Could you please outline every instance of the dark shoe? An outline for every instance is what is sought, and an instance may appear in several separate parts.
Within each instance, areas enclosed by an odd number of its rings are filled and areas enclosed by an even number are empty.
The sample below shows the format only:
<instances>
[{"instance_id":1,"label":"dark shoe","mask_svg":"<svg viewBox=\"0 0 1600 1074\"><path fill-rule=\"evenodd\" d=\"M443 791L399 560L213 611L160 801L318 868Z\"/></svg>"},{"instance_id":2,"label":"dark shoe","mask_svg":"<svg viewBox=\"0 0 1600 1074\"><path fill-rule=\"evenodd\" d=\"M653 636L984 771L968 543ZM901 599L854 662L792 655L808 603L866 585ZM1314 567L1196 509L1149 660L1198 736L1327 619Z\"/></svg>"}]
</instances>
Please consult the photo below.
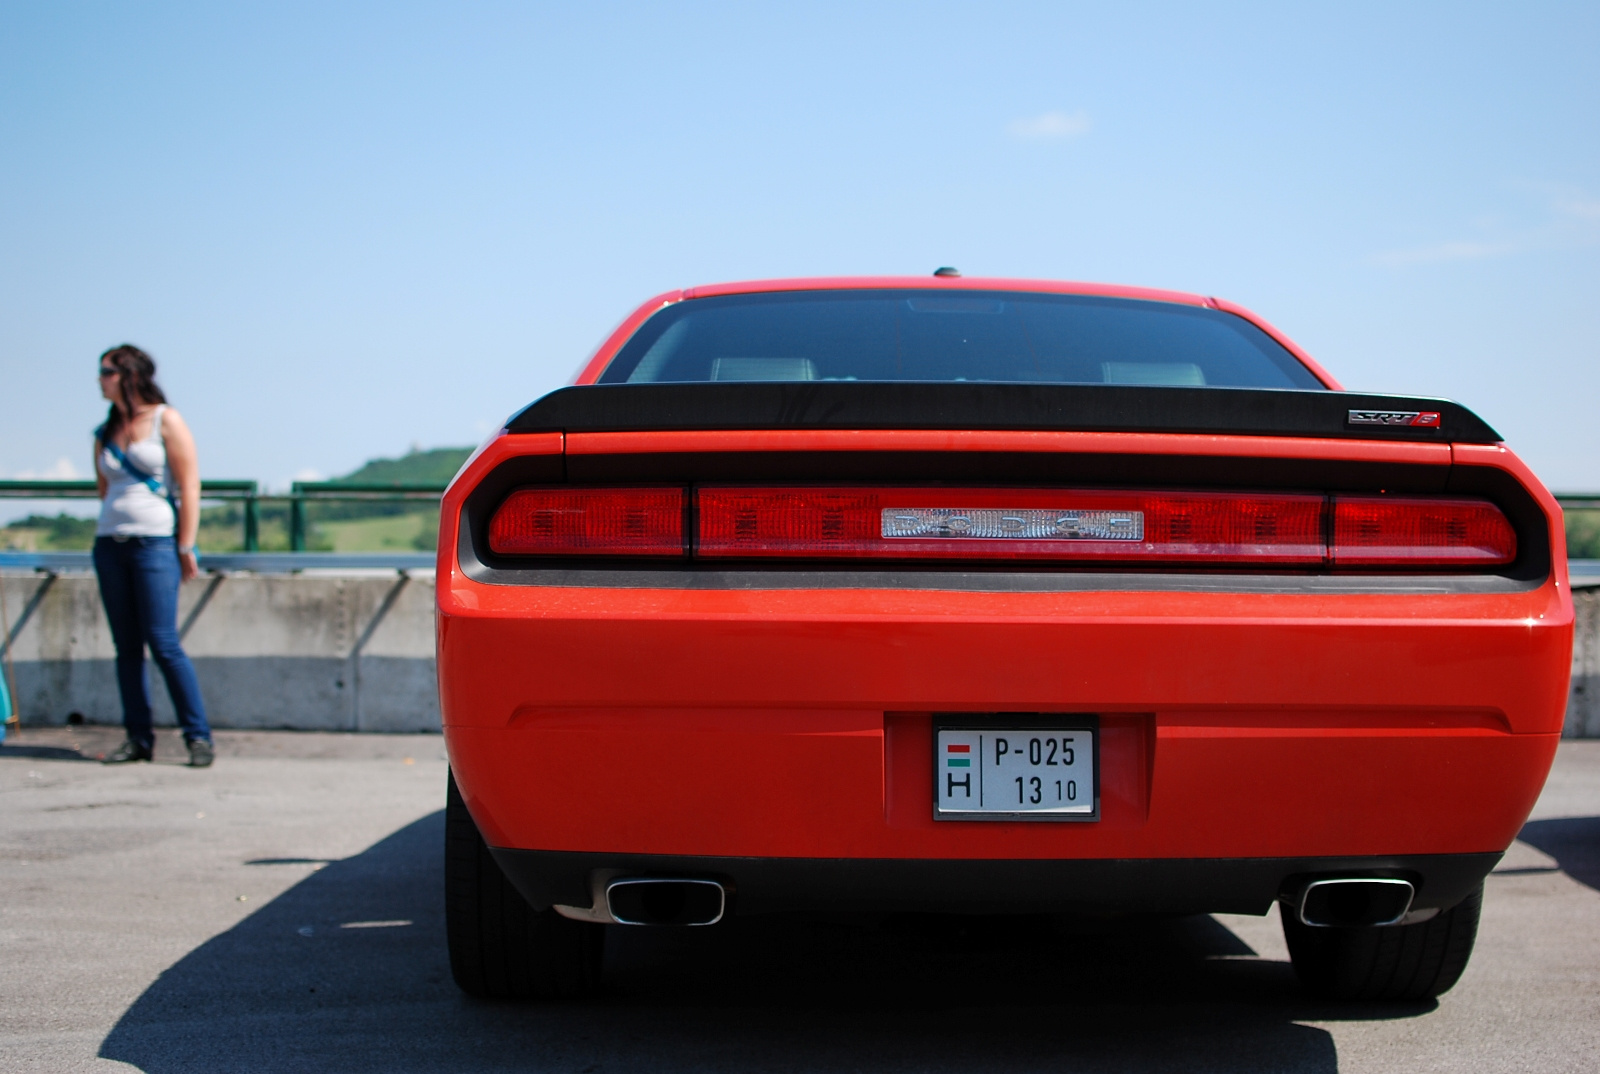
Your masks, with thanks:
<instances>
[{"instance_id":1,"label":"dark shoe","mask_svg":"<svg viewBox=\"0 0 1600 1074\"><path fill-rule=\"evenodd\" d=\"M188 742L187 746L189 754L189 765L193 767L208 767L214 762L214 750L212 742L208 740L195 739Z\"/></svg>"},{"instance_id":2,"label":"dark shoe","mask_svg":"<svg viewBox=\"0 0 1600 1074\"><path fill-rule=\"evenodd\" d=\"M109 754L102 758L103 764L122 764L141 761L148 762L153 761L153 749L148 746L143 746L130 739L125 741Z\"/></svg>"}]
</instances>

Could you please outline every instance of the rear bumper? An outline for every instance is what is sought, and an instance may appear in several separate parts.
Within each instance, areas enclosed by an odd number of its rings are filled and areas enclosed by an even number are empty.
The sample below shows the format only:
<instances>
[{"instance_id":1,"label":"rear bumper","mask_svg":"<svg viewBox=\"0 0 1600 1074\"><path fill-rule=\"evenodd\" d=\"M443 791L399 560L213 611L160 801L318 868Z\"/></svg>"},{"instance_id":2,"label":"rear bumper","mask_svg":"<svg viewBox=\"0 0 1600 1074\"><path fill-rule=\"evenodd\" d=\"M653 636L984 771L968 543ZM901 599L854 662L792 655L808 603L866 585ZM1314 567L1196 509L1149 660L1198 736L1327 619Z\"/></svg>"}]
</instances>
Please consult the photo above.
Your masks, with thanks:
<instances>
[{"instance_id":1,"label":"rear bumper","mask_svg":"<svg viewBox=\"0 0 1600 1074\"><path fill-rule=\"evenodd\" d=\"M496 861L533 906L590 906L593 875L705 878L724 883L733 913L752 914L788 911L1006 913L1265 913L1275 899L1292 895L1309 879L1343 876L1406 878L1418 889L1412 909L1449 909L1472 892L1500 859L1499 854L1327 858L1039 860L784 859L605 854L495 850Z\"/></svg>"},{"instance_id":2,"label":"rear bumper","mask_svg":"<svg viewBox=\"0 0 1600 1074\"><path fill-rule=\"evenodd\" d=\"M1509 845L1537 797L1558 744L1570 667L1571 605L1554 583L1510 593L889 592L878 590L652 590L483 585L458 577L440 615L439 679L450 759L465 801L492 847L640 855L820 859L1244 859L1500 853ZM1100 820L1090 823L934 821L932 721L937 713L1093 713L1100 723Z\"/></svg>"},{"instance_id":3,"label":"rear bumper","mask_svg":"<svg viewBox=\"0 0 1600 1074\"><path fill-rule=\"evenodd\" d=\"M1369 713L1168 712L1099 715L1100 819L1092 822L934 820L932 714L837 710L607 709L525 711L508 729L446 728L450 757L462 794L491 847L659 856L821 859L1074 860L1293 858L1496 853L1510 845L1543 785L1559 736L1509 733L1474 715L1389 713L1381 724Z\"/></svg>"}]
</instances>

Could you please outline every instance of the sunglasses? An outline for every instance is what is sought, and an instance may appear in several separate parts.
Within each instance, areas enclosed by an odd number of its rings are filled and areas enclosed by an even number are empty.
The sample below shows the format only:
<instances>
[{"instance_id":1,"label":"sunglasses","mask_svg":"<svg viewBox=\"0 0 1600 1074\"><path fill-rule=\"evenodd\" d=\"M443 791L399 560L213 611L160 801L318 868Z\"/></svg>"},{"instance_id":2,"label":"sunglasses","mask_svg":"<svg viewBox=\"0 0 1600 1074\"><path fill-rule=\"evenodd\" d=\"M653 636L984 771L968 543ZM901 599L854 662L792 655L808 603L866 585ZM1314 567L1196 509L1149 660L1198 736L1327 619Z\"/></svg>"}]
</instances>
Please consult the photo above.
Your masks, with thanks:
<instances>
[{"instance_id":1,"label":"sunglasses","mask_svg":"<svg viewBox=\"0 0 1600 1074\"><path fill-rule=\"evenodd\" d=\"M101 367L98 372L98 376L103 379L109 377L116 376L119 374L119 370L113 368Z\"/></svg>"}]
</instances>

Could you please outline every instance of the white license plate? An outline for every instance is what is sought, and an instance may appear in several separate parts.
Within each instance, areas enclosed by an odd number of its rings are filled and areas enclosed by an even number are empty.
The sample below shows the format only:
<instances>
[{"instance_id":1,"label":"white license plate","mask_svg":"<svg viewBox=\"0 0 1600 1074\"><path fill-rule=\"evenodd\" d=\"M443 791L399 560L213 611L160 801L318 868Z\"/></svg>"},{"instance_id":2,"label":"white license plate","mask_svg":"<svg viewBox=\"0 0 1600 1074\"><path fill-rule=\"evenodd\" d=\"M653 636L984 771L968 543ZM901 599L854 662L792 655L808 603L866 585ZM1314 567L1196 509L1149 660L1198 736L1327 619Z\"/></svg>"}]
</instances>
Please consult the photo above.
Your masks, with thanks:
<instances>
[{"instance_id":1,"label":"white license plate","mask_svg":"<svg viewBox=\"0 0 1600 1074\"><path fill-rule=\"evenodd\" d=\"M1095 731L1089 727L1029 728L935 728L935 819L1098 819Z\"/></svg>"}]
</instances>

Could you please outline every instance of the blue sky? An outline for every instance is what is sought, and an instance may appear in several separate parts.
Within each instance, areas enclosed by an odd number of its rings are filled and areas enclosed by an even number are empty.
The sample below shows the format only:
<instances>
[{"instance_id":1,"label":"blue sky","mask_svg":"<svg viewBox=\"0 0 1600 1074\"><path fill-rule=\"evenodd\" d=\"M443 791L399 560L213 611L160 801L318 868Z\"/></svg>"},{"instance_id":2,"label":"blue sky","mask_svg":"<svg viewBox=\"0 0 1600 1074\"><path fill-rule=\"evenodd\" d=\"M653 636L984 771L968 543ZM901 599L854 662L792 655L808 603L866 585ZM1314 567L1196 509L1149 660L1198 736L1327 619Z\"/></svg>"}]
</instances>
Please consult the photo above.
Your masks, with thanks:
<instances>
[{"instance_id":1,"label":"blue sky","mask_svg":"<svg viewBox=\"0 0 1600 1074\"><path fill-rule=\"evenodd\" d=\"M932 271L1113 281L1213 293L1248 305L1294 337L1352 387L1453 396L1482 413L1555 488L1600 488L1600 5L1249 5L889 4L727 5L84 4L9 2L0 8L0 476L88 473L88 435L103 413L92 376L98 351L128 339L156 354L164 386L198 433L205 475L285 483L420 446L475 443L510 411L565 381L604 334L641 299L672 287L746 277Z\"/></svg>"}]
</instances>

